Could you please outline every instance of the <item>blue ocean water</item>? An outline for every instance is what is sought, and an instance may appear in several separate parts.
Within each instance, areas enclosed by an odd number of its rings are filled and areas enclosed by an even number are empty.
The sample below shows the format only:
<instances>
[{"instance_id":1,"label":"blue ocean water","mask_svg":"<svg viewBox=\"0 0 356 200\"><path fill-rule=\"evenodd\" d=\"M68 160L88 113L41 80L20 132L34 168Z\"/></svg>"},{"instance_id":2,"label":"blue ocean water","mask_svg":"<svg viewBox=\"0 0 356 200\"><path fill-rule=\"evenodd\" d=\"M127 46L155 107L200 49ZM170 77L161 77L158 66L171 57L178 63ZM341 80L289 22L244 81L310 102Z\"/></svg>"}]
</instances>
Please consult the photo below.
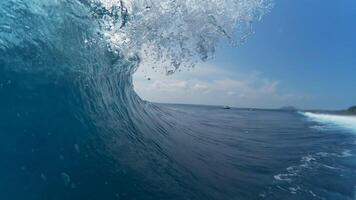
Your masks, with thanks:
<instances>
[{"instance_id":1,"label":"blue ocean water","mask_svg":"<svg viewBox=\"0 0 356 200\"><path fill-rule=\"evenodd\" d=\"M34 119L33 114L24 114L18 111L11 111L6 117L12 117L13 125L1 123L1 164L0 199L354 199L356 182L356 129L349 129L337 123L316 121L299 113L274 110L226 109L216 106L170 105L149 105L154 108L156 117L166 121L166 125L158 126L156 131L148 130L148 135L152 134L154 138L140 138L91 127L84 127L80 121L71 119L66 111L53 111L57 115L52 119ZM20 121L31 121L26 123L19 127ZM144 134L137 130L134 134Z\"/></svg>"},{"instance_id":2,"label":"blue ocean water","mask_svg":"<svg viewBox=\"0 0 356 200\"><path fill-rule=\"evenodd\" d=\"M0 0L0 200L64 200L85 199L89 200L134 199L287 199L355 199L356 171L356 140L355 117L326 114L249 109L224 109L218 106L202 106L157 104L144 101L133 90L132 75L145 59L150 58L164 63L170 61L164 68L168 75L198 57L204 60L214 52L214 46L220 37L230 38L234 29L243 30L253 20L260 17L269 7L267 1L253 0L189 1L99 0ZM148 47L154 55L141 52ZM245 38L247 32L241 32L241 37Z\"/></svg>"}]
</instances>

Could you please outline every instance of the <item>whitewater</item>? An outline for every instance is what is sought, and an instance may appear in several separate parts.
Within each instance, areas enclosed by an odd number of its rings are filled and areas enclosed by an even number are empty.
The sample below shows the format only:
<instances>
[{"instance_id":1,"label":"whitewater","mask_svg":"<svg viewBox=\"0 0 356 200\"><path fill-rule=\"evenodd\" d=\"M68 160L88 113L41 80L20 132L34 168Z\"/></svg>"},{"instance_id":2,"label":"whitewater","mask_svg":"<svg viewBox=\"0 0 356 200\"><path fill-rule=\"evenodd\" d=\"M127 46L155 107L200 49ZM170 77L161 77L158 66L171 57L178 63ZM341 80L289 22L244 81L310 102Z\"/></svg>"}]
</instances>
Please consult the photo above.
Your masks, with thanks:
<instances>
[{"instance_id":1,"label":"whitewater","mask_svg":"<svg viewBox=\"0 0 356 200\"><path fill-rule=\"evenodd\" d=\"M265 0L53 0L0 0L0 199L23 200L64 200L85 199L89 200L140 199L178 199L351 199L355 198L356 173L355 150L354 118L323 116L276 110L226 109L216 106L156 104L142 100L133 89L132 75L144 64L148 63L170 75L177 71L193 67L195 63L212 59L218 42L226 42L237 47L253 33L252 25L260 20L273 8L273 2ZM344 128L328 129L330 123Z\"/></svg>"},{"instance_id":2,"label":"whitewater","mask_svg":"<svg viewBox=\"0 0 356 200\"><path fill-rule=\"evenodd\" d=\"M353 132L354 133L356 133L356 117L354 116L347 115L327 114L320 113L304 112L306 113L301 113L312 120L316 121L322 124L329 125L328 127L331 128L347 129Z\"/></svg>"}]
</instances>

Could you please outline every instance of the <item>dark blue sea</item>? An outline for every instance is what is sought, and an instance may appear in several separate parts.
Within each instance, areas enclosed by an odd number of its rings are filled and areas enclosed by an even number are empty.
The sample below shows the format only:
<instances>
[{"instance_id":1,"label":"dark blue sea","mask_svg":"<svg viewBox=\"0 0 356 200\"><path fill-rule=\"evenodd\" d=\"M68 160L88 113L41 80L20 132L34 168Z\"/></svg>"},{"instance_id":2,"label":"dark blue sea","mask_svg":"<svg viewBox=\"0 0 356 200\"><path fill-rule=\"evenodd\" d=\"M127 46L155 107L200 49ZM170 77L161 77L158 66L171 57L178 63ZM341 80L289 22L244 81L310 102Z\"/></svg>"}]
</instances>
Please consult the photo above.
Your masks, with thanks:
<instances>
[{"instance_id":1,"label":"dark blue sea","mask_svg":"<svg viewBox=\"0 0 356 200\"><path fill-rule=\"evenodd\" d=\"M139 53L146 45L152 45L152 52L159 52L158 60L166 55L173 60L174 69L167 70L167 74L172 74L187 57L199 54L203 60L210 55L218 36L229 36L231 23L246 22L261 15L265 1L239 1L235 5L228 1L203 1L205 6L196 6L193 1L157 1L61 0L0 0L0 200L218 200L248 200L261 199L278 200L295 199L356 200L356 117L352 116L311 112L251 109L224 109L220 106L179 105L151 103L141 99L133 89L132 76L146 57Z\"/></svg>"},{"instance_id":2,"label":"dark blue sea","mask_svg":"<svg viewBox=\"0 0 356 200\"><path fill-rule=\"evenodd\" d=\"M356 133L354 116L349 125L327 120L318 121L301 113L275 110L232 109L227 110L217 106L171 105L145 105L154 110L153 116L159 121L150 120L147 126L155 127L155 131L145 127L130 126L131 130L118 131L86 126L58 105L46 105L58 101L49 97L40 104L44 111L25 112L9 107L0 109L8 111L1 114L1 133L0 198L9 200L26 199L32 200L45 199L230 199L355 199L356 173ZM53 115L48 118L42 118L50 111Z\"/></svg>"}]
</instances>

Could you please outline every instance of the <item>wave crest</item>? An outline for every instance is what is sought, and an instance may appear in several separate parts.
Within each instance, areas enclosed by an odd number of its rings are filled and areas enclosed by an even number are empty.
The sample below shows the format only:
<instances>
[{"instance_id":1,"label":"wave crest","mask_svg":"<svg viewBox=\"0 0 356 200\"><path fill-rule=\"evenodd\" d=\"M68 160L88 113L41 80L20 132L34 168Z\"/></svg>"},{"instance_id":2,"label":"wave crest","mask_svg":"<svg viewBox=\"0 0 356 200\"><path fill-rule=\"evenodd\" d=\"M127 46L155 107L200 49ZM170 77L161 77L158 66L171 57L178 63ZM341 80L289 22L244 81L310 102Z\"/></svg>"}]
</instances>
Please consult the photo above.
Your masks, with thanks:
<instances>
[{"instance_id":1,"label":"wave crest","mask_svg":"<svg viewBox=\"0 0 356 200\"><path fill-rule=\"evenodd\" d=\"M329 114L322 114L307 112L301 112L299 113L313 121L315 121L326 126L325 128L321 127L318 127L319 130L328 129L342 129L351 130L351 131L356 133L356 117L354 116L343 115Z\"/></svg>"},{"instance_id":2,"label":"wave crest","mask_svg":"<svg viewBox=\"0 0 356 200\"><path fill-rule=\"evenodd\" d=\"M149 59L157 65L164 67L168 74L172 73L177 70L180 66L192 66L196 60L206 60L213 56L217 42L222 38L226 39L233 45L237 45L245 40L247 36L251 33L251 25L252 21L257 20L269 10L271 6L270 0L182 0L178 1L166 0L91 0L90 2L95 14L99 13L103 20L101 24L104 28L104 34L112 48L125 52L127 54L139 54L143 60Z\"/></svg>"}]
</instances>

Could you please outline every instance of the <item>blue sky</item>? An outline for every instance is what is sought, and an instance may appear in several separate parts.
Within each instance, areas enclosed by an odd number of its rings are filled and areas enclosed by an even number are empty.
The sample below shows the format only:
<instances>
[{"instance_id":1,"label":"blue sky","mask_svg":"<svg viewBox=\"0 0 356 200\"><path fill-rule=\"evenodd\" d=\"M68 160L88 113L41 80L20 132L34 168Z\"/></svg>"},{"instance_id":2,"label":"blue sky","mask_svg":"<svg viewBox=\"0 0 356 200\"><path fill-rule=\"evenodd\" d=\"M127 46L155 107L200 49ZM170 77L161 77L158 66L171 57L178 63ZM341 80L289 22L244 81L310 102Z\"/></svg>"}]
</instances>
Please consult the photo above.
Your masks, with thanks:
<instances>
[{"instance_id":1,"label":"blue sky","mask_svg":"<svg viewBox=\"0 0 356 200\"><path fill-rule=\"evenodd\" d=\"M256 22L253 28L254 32L244 44L237 48L231 47L224 42L219 44L215 58L207 63L200 63L194 70L167 77L144 70L144 73L138 72L135 76L135 87L138 93L145 99L158 102L181 103L215 104L222 105L226 104L242 107L265 107L269 108L292 105L302 108L340 109L356 104L356 1L348 0L329 1L325 0L274 0L275 5L271 12L262 18L261 22ZM153 81L146 81L145 76L151 76Z\"/></svg>"}]
</instances>

